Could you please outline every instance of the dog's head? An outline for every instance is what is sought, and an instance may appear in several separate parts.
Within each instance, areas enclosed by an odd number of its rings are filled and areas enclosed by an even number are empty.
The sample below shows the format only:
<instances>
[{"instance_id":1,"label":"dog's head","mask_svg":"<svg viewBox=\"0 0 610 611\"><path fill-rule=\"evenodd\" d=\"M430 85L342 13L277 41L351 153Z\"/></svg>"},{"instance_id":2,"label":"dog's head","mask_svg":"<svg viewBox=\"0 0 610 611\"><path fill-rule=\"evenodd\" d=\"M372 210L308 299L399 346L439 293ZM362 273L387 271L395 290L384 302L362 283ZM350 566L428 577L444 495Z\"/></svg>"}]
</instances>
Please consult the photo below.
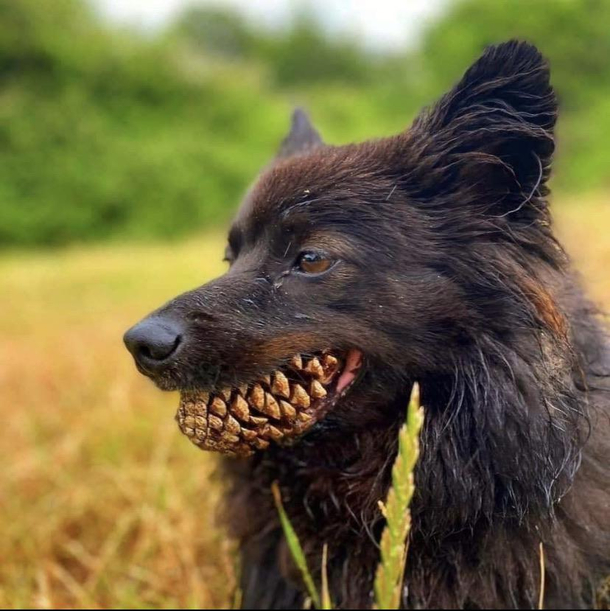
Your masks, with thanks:
<instances>
[{"instance_id":1,"label":"dog's head","mask_svg":"<svg viewBox=\"0 0 610 611\"><path fill-rule=\"evenodd\" d=\"M230 230L226 255L230 267L224 276L172 300L127 332L125 340L141 372L151 377L161 388L182 390L178 418L181 428L199 446L245 456L272 443L293 440L318 423L341 420L354 428L391 415L392 406L408 393L412 380L436 372L451 372L476 333L490 324L498 334L515 322L502 308L501 292L508 281L486 272L499 255L526 248L547 259L554 257L551 240L534 240L534 233L548 235L545 183L552 153L556 107L545 62L533 46L512 42L489 48L447 95L417 118L409 130L397 136L356 145L333 147L324 144L304 113L297 111L278 155L247 195Z\"/></svg>"}]
</instances>

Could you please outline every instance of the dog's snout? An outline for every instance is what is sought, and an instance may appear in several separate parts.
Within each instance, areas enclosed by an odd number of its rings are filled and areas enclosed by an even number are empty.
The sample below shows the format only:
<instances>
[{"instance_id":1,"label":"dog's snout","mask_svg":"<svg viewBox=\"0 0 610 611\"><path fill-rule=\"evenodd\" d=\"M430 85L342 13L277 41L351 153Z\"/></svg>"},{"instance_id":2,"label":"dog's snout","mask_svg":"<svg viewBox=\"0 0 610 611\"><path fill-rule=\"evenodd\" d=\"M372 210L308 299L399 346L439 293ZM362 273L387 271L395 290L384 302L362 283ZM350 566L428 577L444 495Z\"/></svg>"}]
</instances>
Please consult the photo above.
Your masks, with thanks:
<instances>
[{"instance_id":1,"label":"dog's snout","mask_svg":"<svg viewBox=\"0 0 610 611\"><path fill-rule=\"evenodd\" d=\"M165 365L177 351L182 341L182 327L175 321L157 317L145 319L127 331L124 336L124 343L140 367L147 372L155 373Z\"/></svg>"}]
</instances>

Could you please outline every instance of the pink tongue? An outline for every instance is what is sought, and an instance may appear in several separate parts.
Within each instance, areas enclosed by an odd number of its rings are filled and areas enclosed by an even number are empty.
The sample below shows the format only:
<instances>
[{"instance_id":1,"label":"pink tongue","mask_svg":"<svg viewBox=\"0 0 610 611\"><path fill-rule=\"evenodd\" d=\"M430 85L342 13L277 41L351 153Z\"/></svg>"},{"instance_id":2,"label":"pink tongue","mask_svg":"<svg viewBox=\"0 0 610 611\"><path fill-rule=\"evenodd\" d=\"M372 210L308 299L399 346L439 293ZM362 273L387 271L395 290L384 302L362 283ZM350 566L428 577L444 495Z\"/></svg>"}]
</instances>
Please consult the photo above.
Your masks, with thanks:
<instances>
[{"instance_id":1,"label":"pink tongue","mask_svg":"<svg viewBox=\"0 0 610 611\"><path fill-rule=\"evenodd\" d=\"M348 354L345 367L337 383L336 391L339 393L349 385L355 378L358 370L362 362L362 354L359 350L351 349Z\"/></svg>"}]
</instances>

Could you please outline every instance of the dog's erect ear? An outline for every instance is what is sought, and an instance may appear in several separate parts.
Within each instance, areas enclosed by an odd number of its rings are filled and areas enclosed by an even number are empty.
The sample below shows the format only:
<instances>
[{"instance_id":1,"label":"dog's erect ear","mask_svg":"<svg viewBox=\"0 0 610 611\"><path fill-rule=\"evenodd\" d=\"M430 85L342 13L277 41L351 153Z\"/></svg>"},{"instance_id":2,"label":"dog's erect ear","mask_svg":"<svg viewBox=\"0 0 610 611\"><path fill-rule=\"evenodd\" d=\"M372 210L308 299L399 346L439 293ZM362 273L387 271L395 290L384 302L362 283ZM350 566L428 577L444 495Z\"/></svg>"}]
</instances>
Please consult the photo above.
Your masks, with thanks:
<instances>
[{"instance_id":1,"label":"dog's erect ear","mask_svg":"<svg viewBox=\"0 0 610 611\"><path fill-rule=\"evenodd\" d=\"M542 197L546 194L546 186L554 144L553 132L557 113L556 99L549 81L549 67L539 51L533 46L524 42L513 41L487 48L482 57L471 66L458 84L435 105L419 116L406 136L409 142L409 172L411 187L421 189L421 195L427 198L441 193L461 195L453 201L474 201L501 214L521 211L531 217L531 210L543 207Z\"/></svg>"},{"instance_id":2,"label":"dog's erect ear","mask_svg":"<svg viewBox=\"0 0 610 611\"><path fill-rule=\"evenodd\" d=\"M283 140L277 155L278 158L285 158L294 155L306 152L324 144L319 134L311 123L307 114L302 109L298 108L293 111L290 130L287 136Z\"/></svg>"}]
</instances>

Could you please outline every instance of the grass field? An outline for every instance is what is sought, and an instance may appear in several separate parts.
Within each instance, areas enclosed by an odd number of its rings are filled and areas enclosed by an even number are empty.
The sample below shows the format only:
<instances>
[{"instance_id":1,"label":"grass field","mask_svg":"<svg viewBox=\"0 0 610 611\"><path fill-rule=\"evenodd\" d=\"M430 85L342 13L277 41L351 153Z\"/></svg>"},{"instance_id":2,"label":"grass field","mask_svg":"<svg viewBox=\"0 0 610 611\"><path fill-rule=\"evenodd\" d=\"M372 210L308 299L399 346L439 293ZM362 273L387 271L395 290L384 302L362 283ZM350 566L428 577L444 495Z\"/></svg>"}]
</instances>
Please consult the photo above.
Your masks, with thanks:
<instances>
[{"instance_id":1,"label":"grass field","mask_svg":"<svg viewBox=\"0 0 610 611\"><path fill-rule=\"evenodd\" d=\"M209 608L230 605L234 579L234 553L216 521L215 509L222 484L214 478L215 457L201 453L179 434L173 419L177 397L160 393L136 372L120 340L125 328L175 294L199 284L222 271L223 236L215 234L172 245L117 245L72 249L56 253L6 254L0 257L0 394L0 455L5 456L0 482L0 607L170 608L175 607ZM610 308L610 196L562 202L556 206L558 231L582 271L593 298Z\"/></svg>"}]
</instances>

